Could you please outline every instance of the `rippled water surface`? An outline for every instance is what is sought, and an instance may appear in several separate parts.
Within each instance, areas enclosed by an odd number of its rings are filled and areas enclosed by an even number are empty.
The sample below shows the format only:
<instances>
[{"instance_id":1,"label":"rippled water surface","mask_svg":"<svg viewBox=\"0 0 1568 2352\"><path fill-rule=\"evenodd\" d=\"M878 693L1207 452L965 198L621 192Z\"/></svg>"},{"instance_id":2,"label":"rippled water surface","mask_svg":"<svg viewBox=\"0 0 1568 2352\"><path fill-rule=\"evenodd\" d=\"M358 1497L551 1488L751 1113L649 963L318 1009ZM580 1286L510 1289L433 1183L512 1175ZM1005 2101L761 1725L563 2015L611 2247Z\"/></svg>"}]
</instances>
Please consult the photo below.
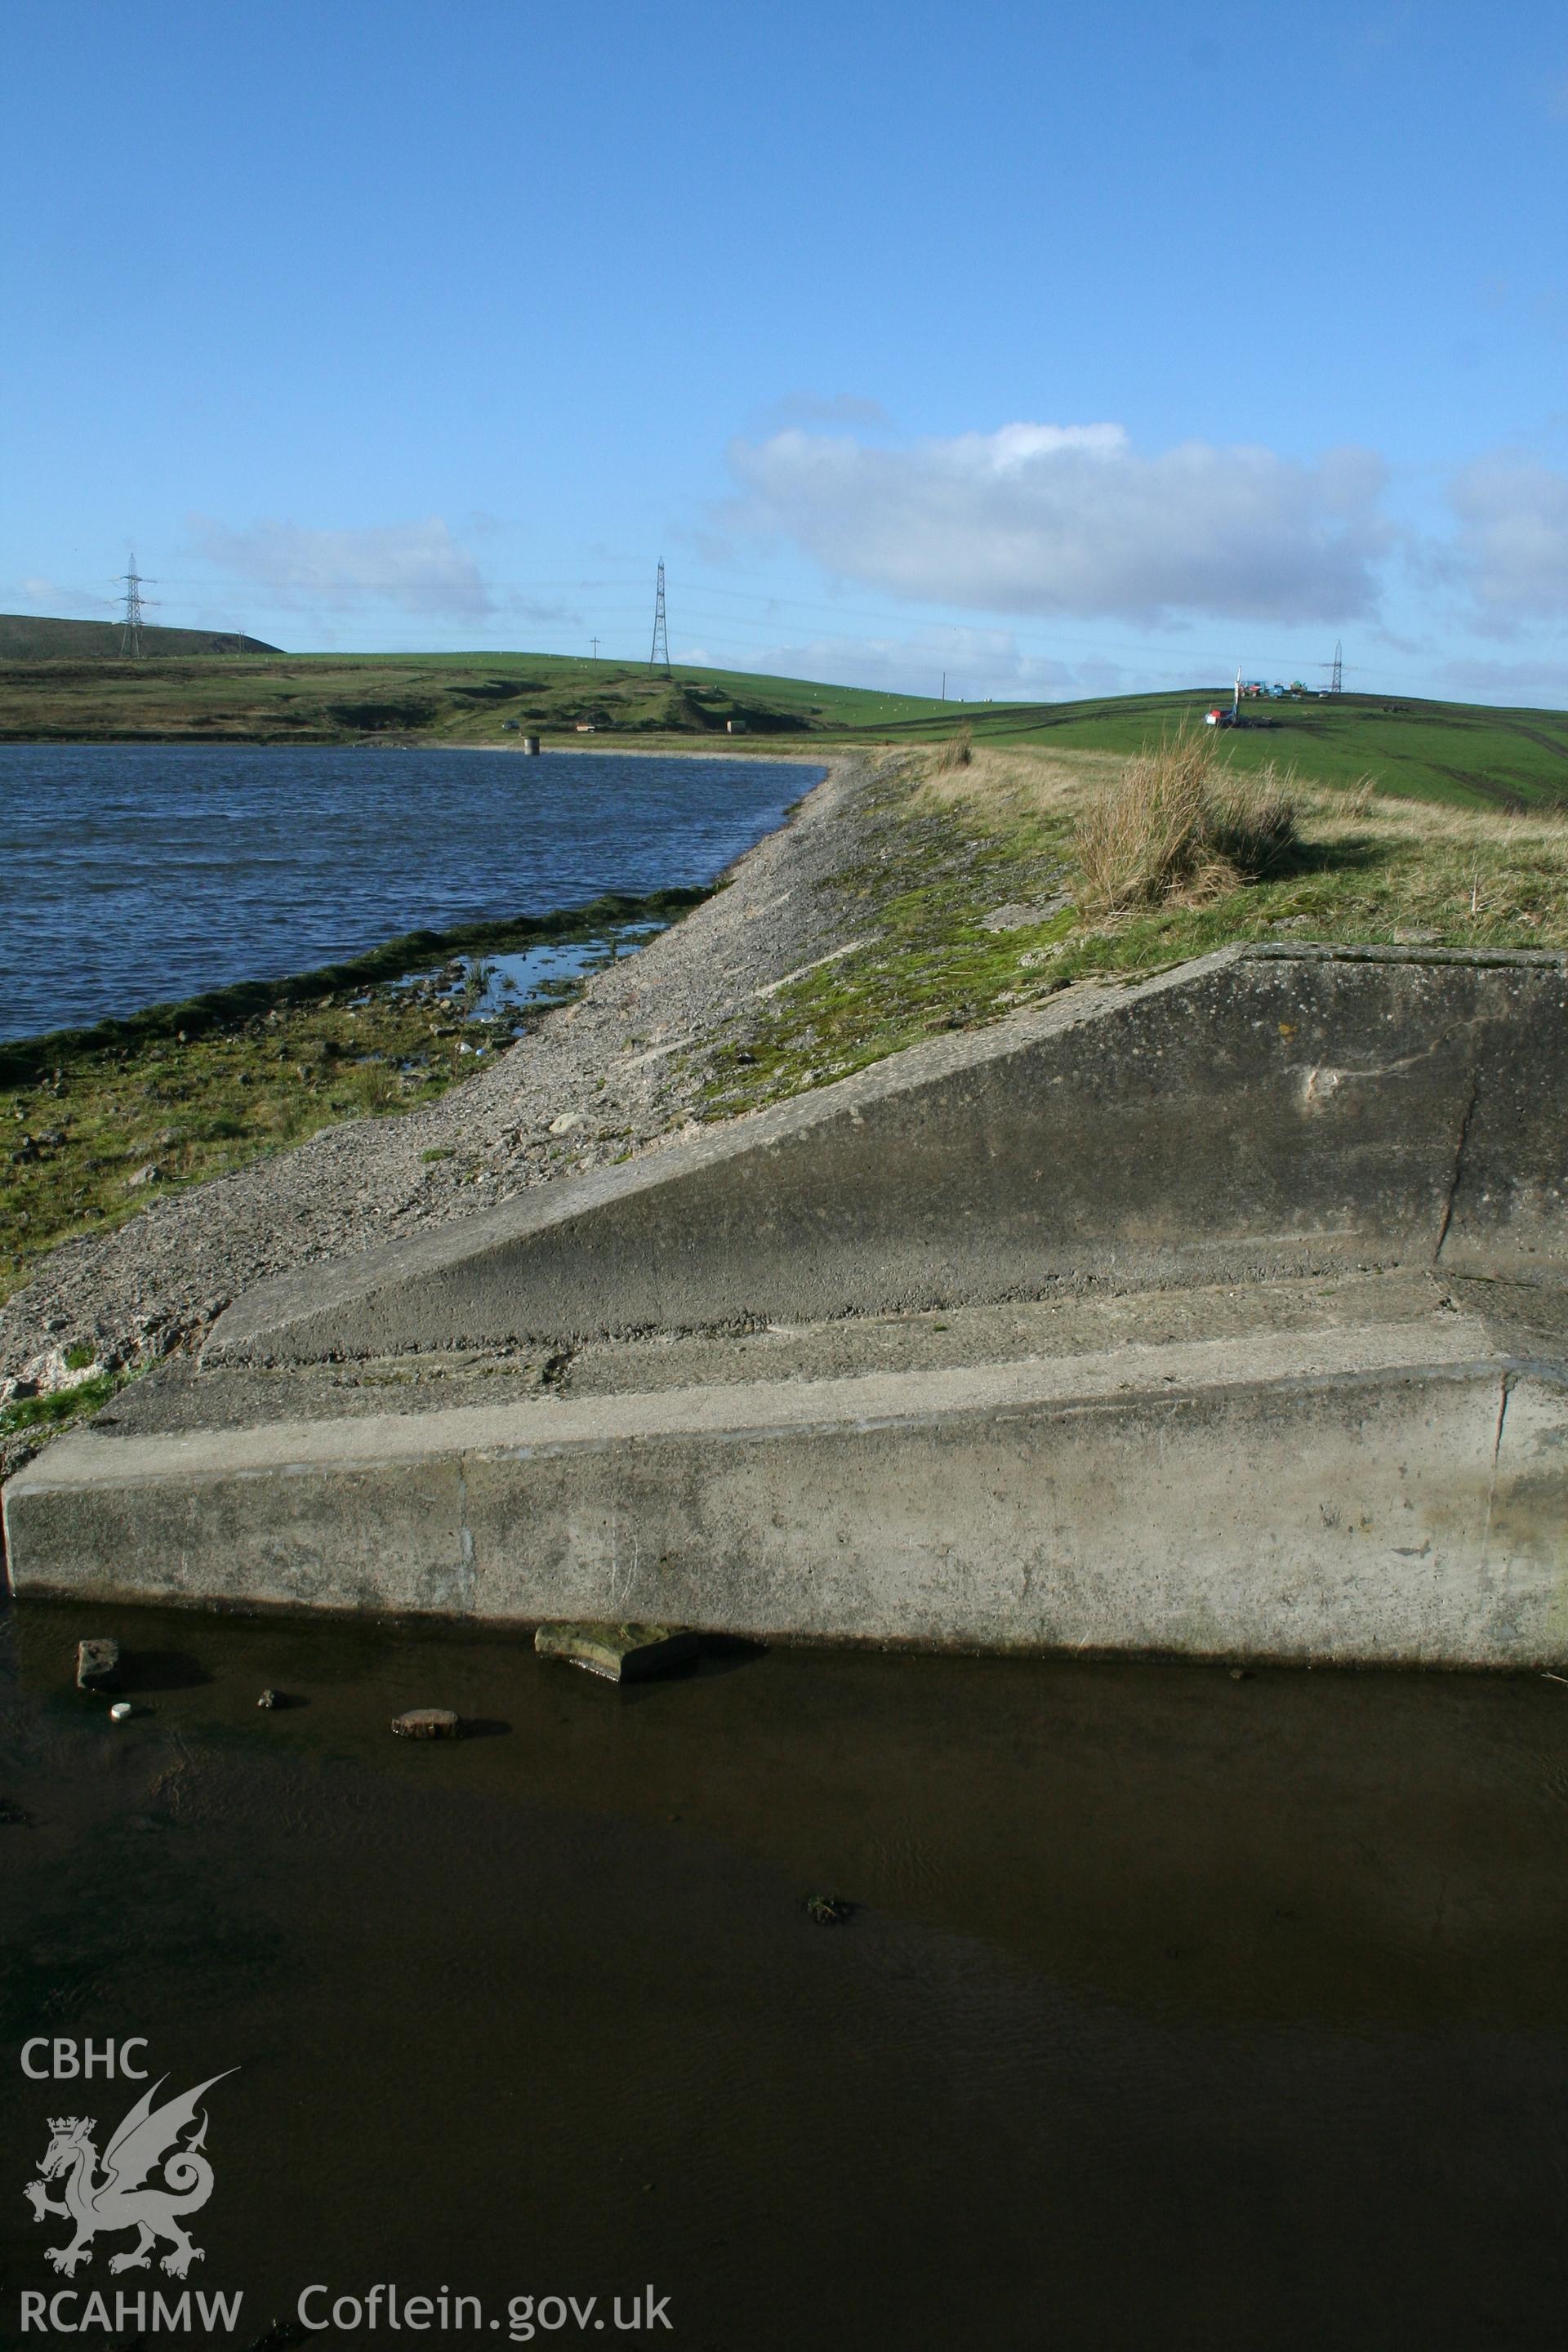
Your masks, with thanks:
<instances>
[{"instance_id":1,"label":"rippled water surface","mask_svg":"<svg viewBox=\"0 0 1568 2352\"><path fill-rule=\"evenodd\" d=\"M1 1982L0 2336L11 2342L22 2292L58 2286L23 2196L55 2115L91 2113L103 2141L138 2086L25 2080L16 2061L25 2039L142 2036L171 2092L237 2067L207 2099L215 2191L195 2224L200 2286L244 2291L244 2346L317 2282L362 2303L374 2284L479 2298L482 2341L586 2341L574 2327L512 2338L513 2300L668 2294L672 2344L719 2352L838 2343L898 2352L1327 2352L1557 2347L1568 2303L1568 1692L1541 1678L1415 1677L1153 1665L731 1651L685 1679L622 1693L534 1658L524 1645L342 1626L33 1606L0 1622ZM75 1639L108 1631L125 1640L135 1717L121 1727L69 1686ZM391 1715L431 1703L458 1709L471 1734L449 1748L394 1741ZM814 1892L857 1906L834 1927L807 1916ZM77 2284L107 2286L110 2239ZM258 1713L265 1684L297 1703ZM311 2342L368 2343L363 2325Z\"/></svg>"},{"instance_id":2,"label":"rippled water surface","mask_svg":"<svg viewBox=\"0 0 1568 2352\"><path fill-rule=\"evenodd\" d=\"M437 750L0 745L0 1037L37 1034L240 981L312 969L412 929L555 910L612 891L634 894L707 883L779 820L823 771L782 761Z\"/></svg>"}]
</instances>

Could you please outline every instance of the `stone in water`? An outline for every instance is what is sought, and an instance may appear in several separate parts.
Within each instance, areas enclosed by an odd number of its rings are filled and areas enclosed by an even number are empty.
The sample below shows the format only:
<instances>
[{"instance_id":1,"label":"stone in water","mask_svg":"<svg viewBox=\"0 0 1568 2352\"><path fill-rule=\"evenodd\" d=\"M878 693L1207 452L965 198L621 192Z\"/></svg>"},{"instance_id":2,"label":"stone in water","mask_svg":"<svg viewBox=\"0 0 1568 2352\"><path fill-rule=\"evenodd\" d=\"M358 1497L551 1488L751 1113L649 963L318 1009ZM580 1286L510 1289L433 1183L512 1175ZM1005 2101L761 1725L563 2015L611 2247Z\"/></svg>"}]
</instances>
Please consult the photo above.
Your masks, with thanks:
<instances>
[{"instance_id":1,"label":"stone in water","mask_svg":"<svg viewBox=\"0 0 1568 2352\"><path fill-rule=\"evenodd\" d=\"M854 1906L843 1898L815 1892L805 1899L805 1907L808 1916L819 1925L842 1924L852 1916Z\"/></svg>"},{"instance_id":2,"label":"stone in water","mask_svg":"<svg viewBox=\"0 0 1568 2352\"><path fill-rule=\"evenodd\" d=\"M426 1708L408 1711L394 1719L391 1727L394 1734L401 1738L417 1739L453 1739L459 1736L459 1718L455 1712L439 1708Z\"/></svg>"},{"instance_id":3,"label":"stone in water","mask_svg":"<svg viewBox=\"0 0 1568 2352\"><path fill-rule=\"evenodd\" d=\"M119 1642L108 1636L80 1640L77 1653L77 1686L83 1691L103 1691L119 1687L121 1655Z\"/></svg>"},{"instance_id":4,"label":"stone in water","mask_svg":"<svg viewBox=\"0 0 1568 2352\"><path fill-rule=\"evenodd\" d=\"M620 1682L659 1675L687 1662L698 1654L700 1637L691 1632L662 1625L637 1623L547 1623L536 1629L535 1650L542 1656L561 1659L612 1681Z\"/></svg>"},{"instance_id":5,"label":"stone in water","mask_svg":"<svg viewBox=\"0 0 1568 2352\"><path fill-rule=\"evenodd\" d=\"M112 1705L109 1711L110 1718L117 1723L128 1720L132 1717L132 1709L129 1702L122 1700Z\"/></svg>"}]
</instances>

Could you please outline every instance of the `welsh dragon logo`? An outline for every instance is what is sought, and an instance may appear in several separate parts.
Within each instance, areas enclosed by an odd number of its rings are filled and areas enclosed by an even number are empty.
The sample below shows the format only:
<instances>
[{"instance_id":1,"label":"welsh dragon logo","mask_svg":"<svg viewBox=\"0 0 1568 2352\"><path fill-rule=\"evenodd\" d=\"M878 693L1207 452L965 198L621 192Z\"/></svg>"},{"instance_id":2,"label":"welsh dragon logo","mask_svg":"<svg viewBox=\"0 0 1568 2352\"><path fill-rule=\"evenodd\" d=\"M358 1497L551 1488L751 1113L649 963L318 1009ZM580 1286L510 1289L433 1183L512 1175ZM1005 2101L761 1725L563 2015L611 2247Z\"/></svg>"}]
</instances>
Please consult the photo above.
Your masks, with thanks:
<instances>
[{"instance_id":1,"label":"welsh dragon logo","mask_svg":"<svg viewBox=\"0 0 1568 2352\"><path fill-rule=\"evenodd\" d=\"M197 2119L200 2101L220 2074L154 2109L152 2104L166 2076L153 2084L121 2121L105 2150L100 2177L95 2117L51 2118L51 2139L40 2164L40 2177L23 2190L39 2223L51 2215L74 2222L76 2234L68 2244L46 2250L46 2259L58 2271L72 2276L79 2264L91 2262L91 2240L100 2232L139 2231L135 2247L110 2259L110 2273L148 2267L155 2243L166 2240L173 2250L161 2259L163 2272L184 2278L191 2263L205 2258L182 2226L182 2219L197 2211L210 2198L214 2183L213 2167L203 2151L207 2117L201 2112L199 2128L182 2147L179 2137ZM63 2179L62 2200L50 2200L46 2184ZM162 2165L163 2181L149 2184L149 2176Z\"/></svg>"}]
</instances>

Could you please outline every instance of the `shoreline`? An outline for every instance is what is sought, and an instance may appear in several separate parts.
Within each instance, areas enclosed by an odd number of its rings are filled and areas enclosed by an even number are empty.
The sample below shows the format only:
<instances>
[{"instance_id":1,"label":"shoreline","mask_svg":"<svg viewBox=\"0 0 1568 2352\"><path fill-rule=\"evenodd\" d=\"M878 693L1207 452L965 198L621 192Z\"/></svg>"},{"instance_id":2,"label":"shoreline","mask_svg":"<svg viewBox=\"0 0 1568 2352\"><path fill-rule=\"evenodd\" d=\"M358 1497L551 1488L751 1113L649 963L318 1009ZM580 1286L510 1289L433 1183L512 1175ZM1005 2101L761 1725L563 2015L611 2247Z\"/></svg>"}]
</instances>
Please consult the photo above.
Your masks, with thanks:
<instances>
[{"instance_id":1,"label":"shoreline","mask_svg":"<svg viewBox=\"0 0 1568 2352\"><path fill-rule=\"evenodd\" d=\"M141 1037L227 1019L315 988L342 988L384 977L401 953L413 962L437 954L509 951L512 944L526 944L531 926L539 940L584 935L573 928L580 917L590 928L687 910L721 883L722 869L707 883L662 885L646 891L605 889L590 900L559 902L532 913L513 912L444 924L419 922L314 966L284 965L276 971L248 974L195 989L188 996L160 996L128 1010L30 1032L0 1034L0 1086L22 1081L42 1056L111 1048ZM728 755L716 751L670 752L642 747L626 752L604 747L587 751L552 746L563 756L591 758L646 758L722 761ZM463 744L385 747L459 750L522 757L519 745ZM767 762L779 768L806 766L824 778L830 761L821 757L807 761L786 755ZM12 748L54 750L60 745L37 739ZM364 748L354 743L299 746L312 751ZM218 748L282 749L279 741L266 744L219 744ZM163 748L213 749L174 740ZM134 745L105 742L97 748L124 750ZM786 822L796 803L789 803L780 821Z\"/></svg>"},{"instance_id":2,"label":"shoreline","mask_svg":"<svg viewBox=\"0 0 1568 2352\"><path fill-rule=\"evenodd\" d=\"M668 915L672 922L710 896L715 885L670 888L640 895L608 893L578 907L397 934L355 956L325 965L224 984L184 999L162 1000L92 1024L0 1039L0 1085L18 1084L63 1056L112 1051L153 1038L234 1024L312 996L407 976L436 959L507 953L535 944L567 943Z\"/></svg>"},{"instance_id":3,"label":"shoreline","mask_svg":"<svg viewBox=\"0 0 1568 2352\"><path fill-rule=\"evenodd\" d=\"M347 1255L389 1234L445 1222L553 1176L650 1150L693 1124L708 1066L753 990L774 987L839 941L836 909L811 887L853 855L853 842L831 822L850 804L862 763L837 758L785 817L634 957L595 973L560 1012L545 1012L524 1037L463 1072L448 1037L440 1091L412 1103L372 1106L385 1114L316 1125L314 1132L155 1197L131 1219L63 1239L0 1307L0 1402L17 1381L50 1393L99 1371L120 1380L199 1341L233 1296L286 1267ZM211 1045L242 1066L261 1055L286 1077L296 1045L319 1052L314 1032L345 1009L308 1005L311 975L297 976L302 1029L274 1044L267 1012L283 1003L284 983L258 983L237 1026L206 1038L168 1031L181 1008L149 1009L159 1084L178 1088L178 1063ZM24 1432L0 1438L0 1477L11 1474L28 1442ZM106 1063L118 1050L114 1042L79 1045L78 1055ZM59 1118L50 1095L30 1125ZM298 1084L313 1084L311 1059L300 1060ZM319 1083L336 1083L345 1063L331 1063ZM29 1065L36 1079L47 1062L39 1044Z\"/></svg>"},{"instance_id":4,"label":"shoreline","mask_svg":"<svg viewBox=\"0 0 1568 2352\"><path fill-rule=\"evenodd\" d=\"M0 728L0 749L126 748L212 750L245 749L319 751L403 751L490 752L524 756L521 742L493 742L426 736L310 734L174 733L12 734ZM717 760L762 756L780 764L805 762L821 766L833 757L858 751L871 753L896 748L893 737L881 733L811 736L790 732L774 737L762 733L736 738L672 734L665 740L624 742L606 728L605 741L588 746L574 737L548 741L549 730L541 730L542 751L572 755ZM820 744L821 750L782 749L808 743Z\"/></svg>"}]
</instances>

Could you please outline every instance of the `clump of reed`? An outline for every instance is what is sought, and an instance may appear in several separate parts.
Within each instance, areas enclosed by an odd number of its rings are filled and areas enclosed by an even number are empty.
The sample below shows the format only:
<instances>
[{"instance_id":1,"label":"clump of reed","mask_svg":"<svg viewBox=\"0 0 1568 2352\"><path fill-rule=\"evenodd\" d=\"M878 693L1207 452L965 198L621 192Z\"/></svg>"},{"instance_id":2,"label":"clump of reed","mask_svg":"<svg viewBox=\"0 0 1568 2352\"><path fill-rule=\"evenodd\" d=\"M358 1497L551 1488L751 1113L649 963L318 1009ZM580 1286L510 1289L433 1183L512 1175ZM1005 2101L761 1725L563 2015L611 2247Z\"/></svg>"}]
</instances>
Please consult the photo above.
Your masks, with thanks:
<instances>
[{"instance_id":1,"label":"clump of reed","mask_svg":"<svg viewBox=\"0 0 1568 2352\"><path fill-rule=\"evenodd\" d=\"M1136 756L1114 782L1089 800L1074 824L1074 846L1084 877L1083 904L1088 911L1116 913L1213 899L1278 867L1299 838L1293 777L1270 761L1256 772L1242 772L1218 758L1214 736L1188 730Z\"/></svg>"},{"instance_id":2,"label":"clump of reed","mask_svg":"<svg viewBox=\"0 0 1568 2352\"><path fill-rule=\"evenodd\" d=\"M971 727L965 722L943 744L934 763L935 773L946 773L969 765L973 758L973 739Z\"/></svg>"}]
</instances>

